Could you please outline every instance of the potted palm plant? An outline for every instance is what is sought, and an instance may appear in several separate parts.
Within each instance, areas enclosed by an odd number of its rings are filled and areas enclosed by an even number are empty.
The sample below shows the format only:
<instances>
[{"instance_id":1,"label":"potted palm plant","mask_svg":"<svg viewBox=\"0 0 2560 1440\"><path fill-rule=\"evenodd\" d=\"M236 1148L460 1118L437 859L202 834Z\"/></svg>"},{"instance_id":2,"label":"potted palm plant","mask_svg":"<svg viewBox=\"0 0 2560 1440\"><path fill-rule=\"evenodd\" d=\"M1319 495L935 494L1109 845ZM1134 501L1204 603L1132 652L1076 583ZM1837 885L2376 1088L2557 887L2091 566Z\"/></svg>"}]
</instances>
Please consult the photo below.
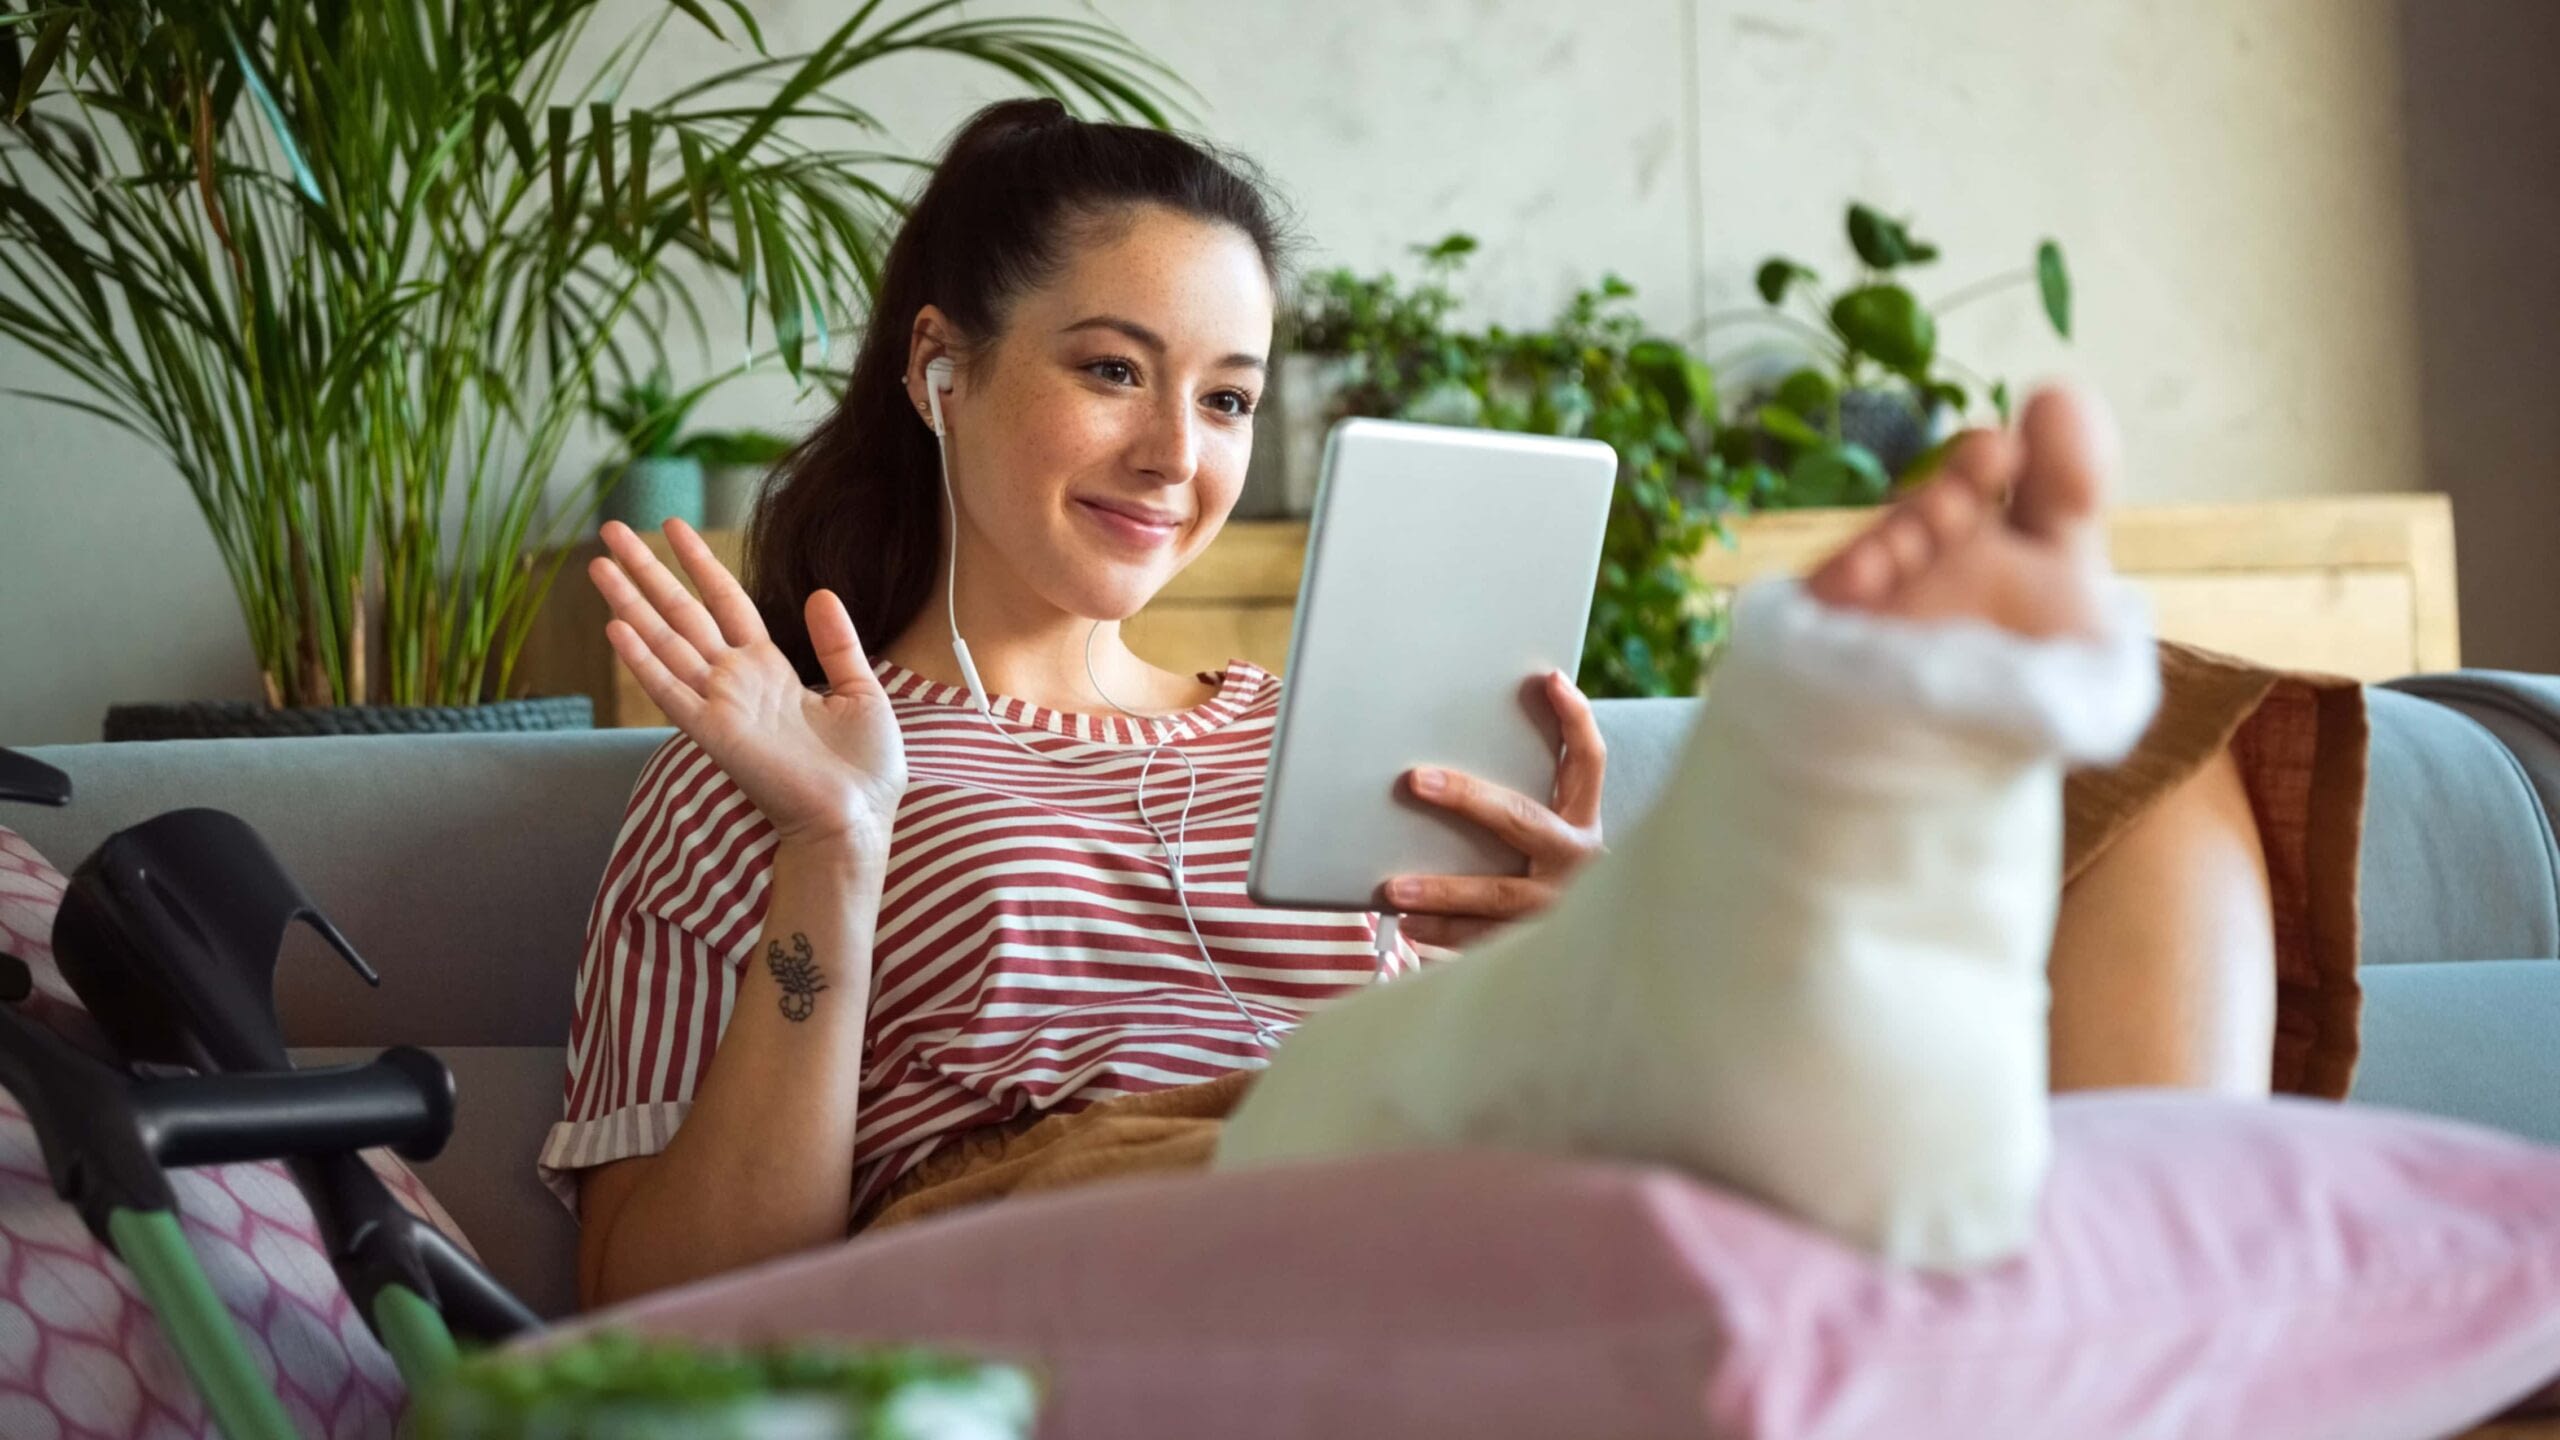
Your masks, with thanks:
<instances>
[{"instance_id":1,"label":"potted palm plant","mask_svg":"<svg viewBox=\"0 0 2560 1440\"><path fill-rule=\"evenodd\" d=\"M565 433L599 398L664 356L680 320L710 346L693 294L703 282L741 288L748 312L740 366L780 363L805 384L826 356L830 331L861 312L914 169L838 82L870 65L928 53L982 62L1035 90L1127 120L1164 124L1170 74L1102 22L1070 16L971 17L953 0L860 5L811 51L770 54L745 0L668 0L581 78L566 72L600 0L377 0L363 4L225 0L60 0L0 16L0 331L50 363L66 384L37 395L133 431L167 455L197 500L228 571L262 675L264 704L217 706L205 716L111 709L108 736L582 723L513 689L514 659L559 568L558 541L590 524L609 471L547 496ZM739 47L738 61L646 101L630 93L636 69L670 24L702 27Z\"/></svg>"}]
</instances>

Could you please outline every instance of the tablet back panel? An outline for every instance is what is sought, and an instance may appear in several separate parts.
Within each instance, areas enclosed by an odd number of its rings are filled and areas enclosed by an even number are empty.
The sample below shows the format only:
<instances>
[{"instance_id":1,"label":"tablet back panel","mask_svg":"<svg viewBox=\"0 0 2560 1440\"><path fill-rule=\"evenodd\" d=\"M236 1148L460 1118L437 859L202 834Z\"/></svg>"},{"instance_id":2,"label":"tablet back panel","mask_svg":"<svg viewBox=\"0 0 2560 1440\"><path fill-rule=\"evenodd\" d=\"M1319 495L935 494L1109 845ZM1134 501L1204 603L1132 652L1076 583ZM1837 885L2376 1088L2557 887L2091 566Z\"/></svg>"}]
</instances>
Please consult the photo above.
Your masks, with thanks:
<instances>
[{"instance_id":1,"label":"tablet back panel","mask_svg":"<svg viewBox=\"0 0 2560 1440\"><path fill-rule=\"evenodd\" d=\"M1400 778L1410 766L1427 763L1465 771L1549 802L1560 735L1538 679L1550 668L1576 675L1618 462L1604 443L1355 418L1338 423L1328 437L1247 889L1258 903L1302 909L1375 910L1379 882L1396 873L1525 874L1526 857L1479 826L1411 796Z\"/></svg>"}]
</instances>

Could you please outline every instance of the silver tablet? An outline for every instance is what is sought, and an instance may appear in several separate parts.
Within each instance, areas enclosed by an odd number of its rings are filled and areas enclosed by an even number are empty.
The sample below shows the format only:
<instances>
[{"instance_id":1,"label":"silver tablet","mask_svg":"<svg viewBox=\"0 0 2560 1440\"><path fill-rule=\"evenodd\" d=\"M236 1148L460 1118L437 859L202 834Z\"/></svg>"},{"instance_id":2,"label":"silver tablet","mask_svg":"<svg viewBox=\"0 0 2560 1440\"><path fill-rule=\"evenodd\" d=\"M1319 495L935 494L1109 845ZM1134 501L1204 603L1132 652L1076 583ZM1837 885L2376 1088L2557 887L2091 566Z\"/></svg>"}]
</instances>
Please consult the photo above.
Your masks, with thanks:
<instances>
[{"instance_id":1,"label":"silver tablet","mask_svg":"<svg viewBox=\"0 0 2560 1440\"><path fill-rule=\"evenodd\" d=\"M1522 875L1527 858L1478 824L1411 795L1400 778L1412 765L1429 764L1470 772L1545 802L1551 799L1561 736L1539 680L1549 668L1576 675L1618 466L1614 450L1599 442L1354 418L1336 424L1327 440L1246 890L1262 905L1313 910L1377 910L1379 884L1394 874Z\"/></svg>"}]
</instances>

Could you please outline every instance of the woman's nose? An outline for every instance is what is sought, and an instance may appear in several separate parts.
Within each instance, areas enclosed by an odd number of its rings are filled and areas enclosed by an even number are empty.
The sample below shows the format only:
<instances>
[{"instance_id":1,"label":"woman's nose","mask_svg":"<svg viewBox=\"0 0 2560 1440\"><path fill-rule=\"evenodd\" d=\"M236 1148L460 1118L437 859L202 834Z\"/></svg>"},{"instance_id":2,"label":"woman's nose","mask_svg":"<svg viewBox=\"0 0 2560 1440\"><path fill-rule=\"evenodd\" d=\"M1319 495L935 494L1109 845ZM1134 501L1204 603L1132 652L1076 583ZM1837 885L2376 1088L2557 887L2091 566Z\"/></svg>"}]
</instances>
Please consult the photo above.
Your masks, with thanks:
<instances>
[{"instance_id":1,"label":"woman's nose","mask_svg":"<svg viewBox=\"0 0 2560 1440\"><path fill-rule=\"evenodd\" d=\"M1152 408L1134 458L1139 469L1167 483L1180 483L1189 480L1197 468L1200 444L1199 423L1187 400L1178 397Z\"/></svg>"}]
</instances>

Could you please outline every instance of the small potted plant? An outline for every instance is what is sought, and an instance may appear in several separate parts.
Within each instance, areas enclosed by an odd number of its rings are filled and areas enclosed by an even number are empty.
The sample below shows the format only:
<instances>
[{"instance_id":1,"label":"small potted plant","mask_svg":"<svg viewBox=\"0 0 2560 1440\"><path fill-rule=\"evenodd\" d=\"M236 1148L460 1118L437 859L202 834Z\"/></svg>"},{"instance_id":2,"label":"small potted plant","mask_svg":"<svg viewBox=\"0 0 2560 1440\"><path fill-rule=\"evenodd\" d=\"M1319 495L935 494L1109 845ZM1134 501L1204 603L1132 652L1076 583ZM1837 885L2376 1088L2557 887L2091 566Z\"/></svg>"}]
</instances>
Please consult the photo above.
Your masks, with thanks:
<instances>
[{"instance_id":1,"label":"small potted plant","mask_svg":"<svg viewBox=\"0 0 2560 1440\"><path fill-rule=\"evenodd\" d=\"M704 492L701 527L707 530L740 529L746 524L770 468L790 452L794 444L785 437L753 428L725 431L696 431L676 443L675 453L695 459L702 467Z\"/></svg>"},{"instance_id":2,"label":"small potted plant","mask_svg":"<svg viewBox=\"0 0 2560 1440\"><path fill-rule=\"evenodd\" d=\"M1466 336L1447 325L1459 302L1449 283L1478 243L1470 234L1454 233L1433 244L1408 247L1422 263L1422 279L1407 285L1391 274L1363 275L1343 266L1312 274L1301 284L1284 318L1286 344L1262 408L1277 443L1258 445L1239 517L1310 515L1325 437L1334 422L1349 415L1384 416L1439 423L1475 424L1478 418L1474 394L1463 378L1473 363Z\"/></svg>"},{"instance_id":3,"label":"small potted plant","mask_svg":"<svg viewBox=\"0 0 2560 1440\"><path fill-rule=\"evenodd\" d=\"M1282 445L1294 474L1311 492L1326 427L1343 415L1374 415L1419 422L1600 439L1615 448L1621 463L1577 681L1594 697L1696 695L1722 624L1721 602L1695 573L1694 557L1750 500L1710 447L1715 422L1716 380L1710 368L1677 342L1649 334L1633 307L1634 288L1613 274L1575 293L1543 330L1453 324L1455 275L1478 245L1463 233L1412 248L1424 268L1417 284L1337 269L1314 277L1294 306L1292 341L1324 381L1303 437Z\"/></svg>"},{"instance_id":4,"label":"small potted plant","mask_svg":"<svg viewBox=\"0 0 2560 1440\"><path fill-rule=\"evenodd\" d=\"M561 1344L472 1354L416 1394L401 1427L402 1440L889 1440L1023 1440L1032 1433L1042 1387L1036 1374L1020 1366L915 1346L878 1347L809 1340L732 1348L607 1330Z\"/></svg>"},{"instance_id":5,"label":"small potted plant","mask_svg":"<svg viewBox=\"0 0 2560 1440\"><path fill-rule=\"evenodd\" d=\"M644 534L658 529L668 517L680 517L699 530L704 524L704 466L698 458L679 452L676 442L686 419L709 385L676 394L662 365L643 378L630 380L590 406L590 414L620 440L619 471L603 497L597 521L618 520Z\"/></svg>"},{"instance_id":6,"label":"small potted plant","mask_svg":"<svg viewBox=\"0 0 2560 1440\"><path fill-rule=\"evenodd\" d=\"M1903 282L1902 273L1937 259L1938 247L1911 234L1909 220L1893 218L1864 203L1852 203L1846 213L1846 233L1863 269L1849 288L1825 297L1816 271L1782 255L1763 262L1754 283L1767 308L1724 318L1773 325L1789 332L1779 348L1812 357L1748 399L1718 441L1728 465L1772 471L1750 487L1778 506L1866 504L1882 500L1898 481L1921 471L1974 403L1970 384L1978 387L2006 424L2011 400L2005 382L1988 380L1938 351L1938 320L1958 307L2024 283L2036 285L2045 315L2058 337L2071 336L2071 287L2063 251L2051 238L2039 243L2032 266L1964 287L1929 306ZM1786 308L1791 299L1810 304L1811 319Z\"/></svg>"}]
</instances>

